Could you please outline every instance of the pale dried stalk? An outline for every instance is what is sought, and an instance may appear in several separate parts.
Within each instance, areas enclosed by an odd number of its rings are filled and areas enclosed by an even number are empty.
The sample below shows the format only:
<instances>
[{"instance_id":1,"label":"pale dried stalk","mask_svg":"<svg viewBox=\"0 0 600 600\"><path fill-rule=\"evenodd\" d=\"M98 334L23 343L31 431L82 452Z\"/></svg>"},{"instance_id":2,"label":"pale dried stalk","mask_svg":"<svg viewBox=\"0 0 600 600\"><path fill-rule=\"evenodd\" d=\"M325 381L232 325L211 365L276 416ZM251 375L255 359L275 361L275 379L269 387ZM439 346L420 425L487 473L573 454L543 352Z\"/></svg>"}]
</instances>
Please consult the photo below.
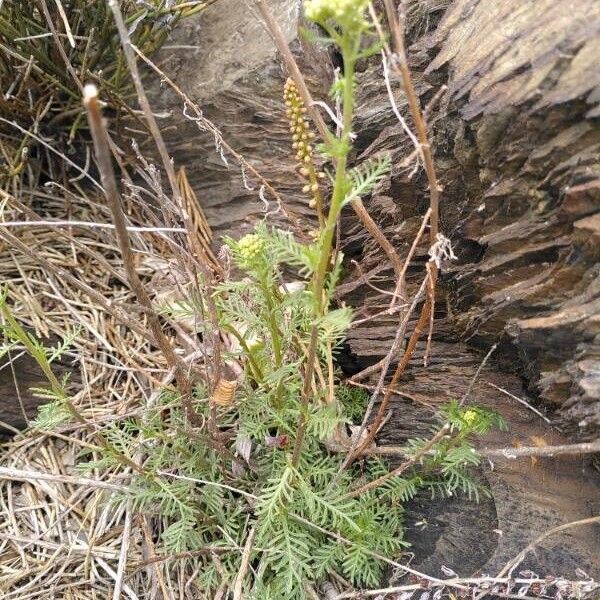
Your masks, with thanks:
<instances>
[{"instance_id":1,"label":"pale dried stalk","mask_svg":"<svg viewBox=\"0 0 600 600\"><path fill-rule=\"evenodd\" d=\"M477 369L475 373L470 381L467 389L460 401L459 406L463 406L468 399L472 391L474 386L478 379L482 371L496 349L499 343L494 343L490 349L484 357Z\"/></svg>"},{"instance_id":2,"label":"pale dried stalk","mask_svg":"<svg viewBox=\"0 0 600 600\"><path fill-rule=\"evenodd\" d=\"M176 200L179 207L181 208L181 204L180 193L174 167L165 145L157 123L145 92L137 66L128 31L126 26L117 0L109 0L108 4L113 14L121 42L121 44L134 85L139 103L156 146L159 152L173 195Z\"/></svg>"},{"instance_id":3,"label":"pale dried stalk","mask_svg":"<svg viewBox=\"0 0 600 600\"><path fill-rule=\"evenodd\" d=\"M146 515L141 515L140 518L142 532L149 551L149 559L151 561L157 557L155 546ZM175 598L168 592L166 584L159 565L159 564L155 562L151 564L152 569L149 568L150 573L154 572L154 574L162 592L164 600Z\"/></svg>"},{"instance_id":4,"label":"pale dried stalk","mask_svg":"<svg viewBox=\"0 0 600 600\"><path fill-rule=\"evenodd\" d=\"M254 0L255 5L259 11L264 21L267 30L271 35L279 52L282 56L287 69L294 82L303 101L324 142L328 140L332 135L318 110L301 72L279 25L263 0ZM365 228L386 253L397 275L399 275L402 268L402 261L392 245L375 221L371 218L360 199L354 199L350 203L355 213Z\"/></svg>"},{"instance_id":5,"label":"pale dried stalk","mask_svg":"<svg viewBox=\"0 0 600 600\"><path fill-rule=\"evenodd\" d=\"M347 468L364 449L368 447L378 432L378 428L387 405L386 397L389 401L395 382L384 388L385 379L393 358L399 350L405 335L409 319L423 295L429 278L425 277L411 305L406 312L401 324L396 332L395 338L388 354L382 361L383 365L377 385L372 395L364 415L359 431L350 447L338 473L332 480L331 486L336 484L343 470ZM384 409L378 411L376 419L379 421L375 427L372 423L365 440L362 439L377 399L383 388L385 392L383 404L385 403ZM379 363L374 367L377 371ZM367 368L358 375L365 373Z\"/></svg>"},{"instance_id":6,"label":"pale dried stalk","mask_svg":"<svg viewBox=\"0 0 600 600\"><path fill-rule=\"evenodd\" d=\"M502 577L506 575L511 576L514 570L524 559L526 555L547 538L555 534L568 529L585 525L600 523L600 516L594 516L592 517L586 518L570 522L551 529L540 536L533 541L525 548L513 559L507 563L499 572L497 577ZM479 598L481 598L486 594L482 594Z\"/></svg>"},{"instance_id":7,"label":"pale dried stalk","mask_svg":"<svg viewBox=\"0 0 600 600\"><path fill-rule=\"evenodd\" d=\"M417 343L422 332L429 321L432 306L430 300L431 296L428 295L421 312L419 319L409 340L402 358L398 364L394 373L392 379L385 392L382 401L365 438L355 450L353 454L349 457L350 462L356 457L362 453L363 449L368 448L377 434L392 396L391 390L395 388L400 378L404 372L416 348ZM426 276L425 283L429 282L429 276Z\"/></svg>"},{"instance_id":8,"label":"pale dried stalk","mask_svg":"<svg viewBox=\"0 0 600 600\"><path fill-rule=\"evenodd\" d=\"M548 424L552 425L552 421L546 416L528 402L505 389L490 382L487 382L487 385L496 389L524 406L542 419Z\"/></svg>"},{"instance_id":9,"label":"pale dried stalk","mask_svg":"<svg viewBox=\"0 0 600 600\"><path fill-rule=\"evenodd\" d=\"M127 491L125 487L100 480L66 475L60 475L35 471L19 469L8 467L0 467L0 479L5 479L17 481L49 481L94 488L104 489L122 493Z\"/></svg>"},{"instance_id":10,"label":"pale dried stalk","mask_svg":"<svg viewBox=\"0 0 600 600\"><path fill-rule=\"evenodd\" d=\"M443 580L439 583L427 583L427 589L436 588L453 587L458 584L462 585L464 589L473 594L484 585L489 586L496 584L507 584L511 583L521 586L530 586L535 584L548 585L548 580L540 577L525 578L521 577L513 579L506 577L465 577ZM347 600L356 599L361 600L368 597L382 598L393 597L392 594L400 594L404 592L410 592L421 591L425 593L426 586L420 583L415 583L371 590L366 590L343 592L332 600ZM532 596L513 594L504 594L500 592L492 592L494 597L518 600L539 600L539 596ZM559 580L574 587L591 586L593 582L589 580Z\"/></svg>"},{"instance_id":11,"label":"pale dried stalk","mask_svg":"<svg viewBox=\"0 0 600 600\"><path fill-rule=\"evenodd\" d=\"M248 534L243 551L239 570L235 581L233 593L233 600L243 600L243 582L249 566L255 533L255 527L253 527Z\"/></svg>"},{"instance_id":12,"label":"pale dried stalk","mask_svg":"<svg viewBox=\"0 0 600 600\"><path fill-rule=\"evenodd\" d=\"M429 208L423 218L418 232L414 239L399 276L397 284L394 292L394 296L390 304L390 310L392 310L396 304L399 296L404 301L406 301L406 273L422 237L431 215L431 208Z\"/></svg>"},{"instance_id":13,"label":"pale dried stalk","mask_svg":"<svg viewBox=\"0 0 600 600\"><path fill-rule=\"evenodd\" d=\"M123 50L134 84L139 102L163 164L175 202L181 212L185 226L188 231L187 239L190 246L194 248L195 233L185 210L173 163L169 155L164 141L142 83L129 33L124 21L118 2L114 0L109 0L109 5L114 17ZM212 385L216 386L221 377L221 346L219 326L211 288L212 278L210 273L206 266L199 261L195 260L193 253L188 253L187 257L177 256L184 271L189 273L191 281L197 281L197 275L188 263L193 260L203 276L205 285L208 292L205 296L213 331L211 339L213 362L213 372ZM216 435L216 409L212 406L209 423L212 435ZM191 398L186 394L191 394L191 388L184 393L184 401L186 405L186 410L189 414L191 407ZM198 420L193 410L191 415L197 424ZM197 255L203 255L200 248Z\"/></svg>"},{"instance_id":14,"label":"pale dried stalk","mask_svg":"<svg viewBox=\"0 0 600 600\"><path fill-rule=\"evenodd\" d=\"M128 281L147 317L149 326L155 341L170 367L173 368L188 418L194 425L202 425L202 421L195 412L191 402L191 393L192 385L187 371L187 367L175 352L162 329L160 319L153 307L152 302L137 272L131 247L121 200L113 170L110 150L106 131L103 121L96 87L92 85L86 85L84 92L84 104L87 110L97 162L106 199L112 214L118 243Z\"/></svg>"},{"instance_id":15,"label":"pale dried stalk","mask_svg":"<svg viewBox=\"0 0 600 600\"><path fill-rule=\"evenodd\" d=\"M567 444L551 446L511 447L495 449L485 449L479 452L484 456L491 458L499 458L512 459L530 457L551 457L569 455L576 455L591 454L600 452L600 440L597 441L572 444Z\"/></svg>"},{"instance_id":16,"label":"pale dried stalk","mask_svg":"<svg viewBox=\"0 0 600 600\"><path fill-rule=\"evenodd\" d=\"M127 502L126 509L125 520L121 537L122 541L120 552L113 593L112 600L119 600L123 589L126 566L127 566L127 559L131 538L132 519L131 508L131 502Z\"/></svg>"},{"instance_id":17,"label":"pale dried stalk","mask_svg":"<svg viewBox=\"0 0 600 600\"><path fill-rule=\"evenodd\" d=\"M521 458L540 457L578 456L588 454L592 454L600 452L600 441L573 444L568 444L552 446L533 446L511 447L488 449L486 448L477 450L478 454L486 458L497 460L498 459L513 460ZM369 455L400 456L407 456L407 450L405 446L378 446L373 448L365 449L362 454Z\"/></svg>"}]
</instances>

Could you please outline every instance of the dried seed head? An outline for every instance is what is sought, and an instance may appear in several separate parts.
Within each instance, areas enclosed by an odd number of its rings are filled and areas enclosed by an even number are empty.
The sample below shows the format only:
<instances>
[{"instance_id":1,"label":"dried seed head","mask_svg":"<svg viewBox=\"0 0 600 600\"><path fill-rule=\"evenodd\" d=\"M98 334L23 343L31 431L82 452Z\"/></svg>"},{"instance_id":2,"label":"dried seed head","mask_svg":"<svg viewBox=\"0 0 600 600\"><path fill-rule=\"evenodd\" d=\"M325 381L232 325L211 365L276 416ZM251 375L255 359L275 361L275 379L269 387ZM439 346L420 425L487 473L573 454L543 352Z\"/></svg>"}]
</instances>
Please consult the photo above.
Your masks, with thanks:
<instances>
[{"instance_id":1,"label":"dried seed head","mask_svg":"<svg viewBox=\"0 0 600 600\"><path fill-rule=\"evenodd\" d=\"M220 406L230 406L233 402L237 385L237 381L231 381L223 379L220 379L211 398L211 402Z\"/></svg>"}]
</instances>

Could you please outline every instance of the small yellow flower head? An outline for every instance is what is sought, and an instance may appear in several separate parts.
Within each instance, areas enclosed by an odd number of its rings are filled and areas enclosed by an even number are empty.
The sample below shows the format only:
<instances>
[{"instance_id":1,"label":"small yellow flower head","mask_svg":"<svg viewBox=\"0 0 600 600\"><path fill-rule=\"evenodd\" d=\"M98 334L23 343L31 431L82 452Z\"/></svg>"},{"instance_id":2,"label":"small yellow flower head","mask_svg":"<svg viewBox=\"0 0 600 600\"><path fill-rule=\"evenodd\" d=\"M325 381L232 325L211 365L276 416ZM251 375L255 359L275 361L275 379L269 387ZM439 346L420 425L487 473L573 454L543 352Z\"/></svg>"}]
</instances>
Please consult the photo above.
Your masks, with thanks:
<instances>
[{"instance_id":1,"label":"small yellow flower head","mask_svg":"<svg viewBox=\"0 0 600 600\"><path fill-rule=\"evenodd\" d=\"M369 0L307 0L304 5L306 18L315 22L320 23L331 19L336 21L341 25L351 26L362 22L365 9Z\"/></svg>"},{"instance_id":2,"label":"small yellow flower head","mask_svg":"<svg viewBox=\"0 0 600 600\"><path fill-rule=\"evenodd\" d=\"M478 416L478 414L475 410L469 409L463 414L463 419L465 423L469 426L473 425L473 423L477 420Z\"/></svg>"},{"instance_id":3,"label":"small yellow flower head","mask_svg":"<svg viewBox=\"0 0 600 600\"><path fill-rule=\"evenodd\" d=\"M251 265L263 254L265 247L265 241L258 234L247 234L238 241L238 250L240 261L246 265Z\"/></svg>"}]
</instances>

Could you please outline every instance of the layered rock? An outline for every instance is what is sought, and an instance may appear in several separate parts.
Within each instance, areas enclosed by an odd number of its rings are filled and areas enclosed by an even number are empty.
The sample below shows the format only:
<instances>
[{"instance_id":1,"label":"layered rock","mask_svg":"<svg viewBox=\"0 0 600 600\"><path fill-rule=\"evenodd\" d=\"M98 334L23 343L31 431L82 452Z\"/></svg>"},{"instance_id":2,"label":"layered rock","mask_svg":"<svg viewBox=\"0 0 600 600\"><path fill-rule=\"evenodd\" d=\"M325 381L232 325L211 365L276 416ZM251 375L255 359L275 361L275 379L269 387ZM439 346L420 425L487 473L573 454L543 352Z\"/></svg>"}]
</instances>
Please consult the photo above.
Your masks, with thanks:
<instances>
[{"instance_id":1,"label":"layered rock","mask_svg":"<svg viewBox=\"0 0 600 600\"><path fill-rule=\"evenodd\" d=\"M411 59L424 103L445 83L449 89L430 118L440 181L444 188L441 210L442 229L451 239L460 260L443 276L448 312L455 333L484 349L500 341L498 357L502 366L524 376L531 390L575 435L592 439L600 430L600 267L598 259L600 192L600 76L593 57L600 55L600 5L592 0L578 2L577 10L565 3L546 2L530 3L483 0L457 0L450 5L438 26L412 46ZM390 152L398 166L412 149L391 111L379 64L371 64L363 75L362 97L359 106L359 152L366 156L382 151ZM372 215L382 223L399 248L407 246L428 200L424 175L411 178L409 169L397 170L368 205ZM363 271L380 262L381 252L359 231L348 247L363 257ZM351 345L354 352L361 355L361 342L372 335L356 333ZM439 4L427 3L431 23L440 13ZM366 357L377 355L367 343ZM398 93L398 103L403 110L403 96Z\"/></svg>"}]
</instances>

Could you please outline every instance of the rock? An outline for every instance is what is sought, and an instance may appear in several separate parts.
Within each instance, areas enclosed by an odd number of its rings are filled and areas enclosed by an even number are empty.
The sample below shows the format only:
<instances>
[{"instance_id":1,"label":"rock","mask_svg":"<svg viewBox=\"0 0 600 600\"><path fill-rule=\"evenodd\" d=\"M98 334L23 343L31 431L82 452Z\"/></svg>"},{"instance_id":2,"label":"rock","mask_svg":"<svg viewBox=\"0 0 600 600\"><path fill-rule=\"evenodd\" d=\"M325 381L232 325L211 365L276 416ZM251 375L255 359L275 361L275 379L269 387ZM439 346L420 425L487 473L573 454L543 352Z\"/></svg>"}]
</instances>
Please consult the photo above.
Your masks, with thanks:
<instances>
[{"instance_id":1,"label":"rock","mask_svg":"<svg viewBox=\"0 0 600 600\"><path fill-rule=\"evenodd\" d=\"M421 404L435 406L464 393L482 358L465 344L486 349L498 341L497 364L489 367L473 390L473 400L505 413L511 429L484 442L494 447L532 443L532 437L554 444L568 440L523 406L486 384L493 383L518 396L526 396L519 379L527 381L530 403L538 401L578 437L591 438L598 433L598 288L597 219L600 196L600 133L596 121L600 81L592 57L598 43L599 5L593 0L578 0L576 9L568 3L480 0L428 1L409 3L411 58L418 92L426 103L444 83L449 89L430 116L436 163L444 189L441 210L442 230L451 239L460 260L442 272L429 368L422 369L426 341L421 341L400 386L418 405L396 399L393 417L382 434L380 443L398 442L430 431L431 415ZM222 0L177 30L160 56L160 64L219 127L224 138L280 190L287 203L305 219L308 212L294 168L281 98L285 75L270 39L251 15L229 0ZM597 479L586 458L540 459L534 472L528 460L482 469L495 500L471 509L466 520L444 502L437 514L429 503L426 508L442 526L435 535L423 534L409 512L408 525L415 538L429 536L418 563L438 576L441 563L459 569L462 553L478 543L463 571L498 569L525 545L552 526L592 514ZM378 152L392 153L393 173L364 204L402 255L406 255L429 201L424 174L400 163L413 151L390 107L379 63L376 58L361 66L355 163ZM212 137L181 115L181 103L167 90L153 88L153 109L173 111L163 128L177 165L184 164L215 234L242 235L265 214L256 189L246 189L237 165L224 166ZM365 317L382 310L389 299L365 285L365 273L379 288L393 289L393 272L380 249L349 213L343 223L347 275L339 296ZM545 574L572 574L577 566L598 570L592 551L598 544L597 529L588 528L559 534L525 564ZM333 58L302 43L298 37L298 1L276 0L270 3L317 97L323 97L332 79ZM397 318L385 314L352 329L340 362L354 372L386 354L398 325ZM419 248L408 274L410 290L414 290L428 257L426 244ZM394 81L400 111L408 113L398 84Z\"/></svg>"},{"instance_id":2,"label":"rock","mask_svg":"<svg viewBox=\"0 0 600 600\"><path fill-rule=\"evenodd\" d=\"M8 437L14 433L13 429L24 429L36 416L38 407L48 401L35 396L32 392L31 388L47 387L48 383L36 362L29 355L25 354L13 360L13 371L7 362L1 363L0 378L0 439ZM54 365L55 374L60 377L72 371L66 364L59 363ZM19 355L17 351L12 354ZM4 427L6 423L10 428Z\"/></svg>"},{"instance_id":3,"label":"rock","mask_svg":"<svg viewBox=\"0 0 600 600\"><path fill-rule=\"evenodd\" d=\"M312 213L301 191L303 183L297 173L291 147L292 142L283 102L283 86L287 76L277 58L275 45L256 14L237 0L220 0L196 17L184 21L174 32L156 61L201 108L205 116L214 122L226 140L272 183L288 205L308 222ZM221 236L230 234L239 237L251 229L268 212L274 222L284 222L283 215L267 192L262 200L259 193L260 183L243 171L230 155L223 160L217 139L184 117L182 101L165 86L156 86L156 77L148 75L148 84L152 92L152 104L155 111L172 113L171 117L163 121L164 135L177 165L185 165L191 183L200 199L218 243ZM327 91L332 79L331 59L327 53L303 42L299 35L300 3L295 0L275 0L269 4L311 86L320 97Z\"/></svg>"},{"instance_id":4,"label":"rock","mask_svg":"<svg viewBox=\"0 0 600 600\"><path fill-rule=\"evenodd\" d=\"M592 0L580 0L575 11L572 5L547 1L525 5L517 0L498 3L492 0L454 0L436 27L440 6L428 3L431 31L412 45L410 54L416 82L425 104L443 83L449 87L438 108L430 116L436 162L442 187L441 230L450 237L460 259L443 277L442 302L446 302L453 330L474 345L484 349L501 340L498 358L503 366L527 378L530 390L574 436L592 440L600 431L600 395L588 368L600 359L598 329L600 290L597 238L600 203L600 128L597 121L600 99L600 76L592 58L600 53L600 5ZM357 127L359 157L390 151L396 166L413 150L390 109L379 63L372 62L362 75ZM428 200L424 173L410 178L410 169L395 168L390 179L366 205L402 253L408 247ZM355 228L347 244L354 258L361 257L362 272L382 263L383 255L365 233ZM356 341L352 349L368 361L382 355L368 344L363 352ZM397 92L399 108L406 113L403 96ZM390 197L396 206L390 211Z\"/></svg>"},{"instance_id":5,"label":"rock","mask_svg":"<svg viewBox=\"0 0 600 600\"><path fill-rule=\"evenodd\" d=\"M415 545L416 558L413 566L440 577L442 564L463 575L482 573L495 574L526 545L554 527L598 514L600 507L597 496L600 478L587 456L560 456L550 458L496 459L492 463L485 461L480 472L481 482L490 490L493 501L483 498L480 503L470 502L463 497L431 500L429 496L421 497L407 506L406 523L408 540ZM480 449L567 444L568 439L514 397L531 403L518 377L500 373L497 369L486 367L471 390L470 402L498 411L510 425L507 431L493 430L477 444ZM595 550L600 545L600 527L595 524L572 529L548 538L536 551L528 555L519 570L530 569L542 576L558 574L574 577L577 567L596 577L600 576L600 565ZM454 344L454 363L439 362L425 369L417 359L412 362L411 379L402 385L402 391L436 406L454 398L462 398L468 388L482 358L463 344ZM423 423L423 406L398 398L392 405L392 417L381 434L380 445L394 445L416 435L428 435L428 426ZM443 345L434 344L433 354L444 352Z\"/></svg>"}]
</instances>

